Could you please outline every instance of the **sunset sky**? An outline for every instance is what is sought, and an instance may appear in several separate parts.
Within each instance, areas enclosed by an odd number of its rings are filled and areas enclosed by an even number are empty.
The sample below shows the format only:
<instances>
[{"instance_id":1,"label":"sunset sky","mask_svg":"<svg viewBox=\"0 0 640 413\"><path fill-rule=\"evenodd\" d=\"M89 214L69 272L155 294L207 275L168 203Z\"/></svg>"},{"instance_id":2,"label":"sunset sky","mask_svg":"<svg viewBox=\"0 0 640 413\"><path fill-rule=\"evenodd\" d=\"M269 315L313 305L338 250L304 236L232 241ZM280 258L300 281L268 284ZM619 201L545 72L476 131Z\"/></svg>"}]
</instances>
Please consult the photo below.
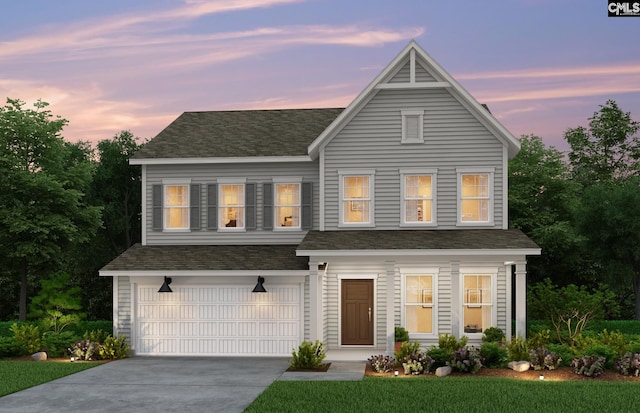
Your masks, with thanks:
<instances>
[{"instance_id":1,"label":"sunset sky","mask_svg":"<svg viewBox=\"0 0 640 413\"><path fill-rule=\"evenodd\" d=\"M39 98L50 103L52 112L70 120L63 134L69 141L106 139L125 129L142 138L152 138L183 111L328 107L345 107L413 38L481 103L486 103L494 114L514 135L537 134L548 144L566 150L562 135L567 128L588 124L588 119L610 98L640 121L640 17L608 18L606 0L494 0L490 1L380 0L120 0L98 1L74 0L24 0L3 2L0 17L0 98L18 98L30 103Z\"/></svg>"}]
</instances>

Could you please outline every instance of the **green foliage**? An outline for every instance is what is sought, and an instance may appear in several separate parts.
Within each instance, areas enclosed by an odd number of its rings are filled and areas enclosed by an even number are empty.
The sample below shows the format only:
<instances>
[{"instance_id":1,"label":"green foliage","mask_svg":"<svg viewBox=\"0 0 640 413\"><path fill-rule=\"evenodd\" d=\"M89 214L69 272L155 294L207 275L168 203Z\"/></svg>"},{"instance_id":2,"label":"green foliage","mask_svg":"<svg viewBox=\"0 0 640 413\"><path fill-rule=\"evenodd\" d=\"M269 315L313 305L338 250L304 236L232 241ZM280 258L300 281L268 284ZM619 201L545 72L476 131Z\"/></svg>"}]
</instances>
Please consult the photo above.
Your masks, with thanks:
<instances>
[{"instance_id":1,"label":"green foliage","mask_svg":"<svg viewBox=\"0 0 640 413\"><path fill-rule=\"evenodd\" d=\"M409 341L409 334L407 330L403 327L401 326L395 326L394 330L394 334L395 342L405 342Z\"/></svg>"},{"instance_id":2,"label":"green foliage","mask_svg":"<svg viewBox=\"0 0 640 413\"><path fill-rule=\"evenodd\" d=\"M529 350L529 358L531 362L532 367L536 370L545 370L543 369L553 370L558 367L562 360L560 356L557 353L553 352L546 348L538 348Z\"/></svg>"},{"instance_id":3,"label":"green foliage","mask_svg":"<svg viewBox=\"0 0 640 413\"><path fill-rule=\"evenodd\" d=\"M610 332L606 329L598 334L598 341L604 345L608 346L614 350L617 356L621 356L627 351L628 343L624 336L620 331L616 331Z\"/></svg>"},{"instance_id":4,"label":"green foliage","mask_svg":"<svg viewBox=\"0 0 640 413\"><path fill-rule=\"evenodd\" d=\"M640 335L640 320L601 320L599 321L593 321L589 326L589 331L600 332L604 330L613 331L618 331L625 335Z\"/></svg>"},{"instance_id":5,"label":"green foliage","mask_svg":"<svg viewBox=\"0 0 640 413\"><path fill-rule=\"evenodd\" d=\"M297 369L315 369L322 365L322 363L326 355L324 344L317 340L313 343L304 341L300 344L297 353L294 349L292 353L293 358L290 362L290 367Z\"/></svg>"},{"instance_id":6,"label":"green foliage","mask_svg":"<svg viewBox=\"0 0 640 413\"><path fill-rule=\"evenodd\" d=\"M401 360L405 375L413 374L414 375L425 374L429 373L433 365L434 361L431 357L422 352L417 352L413 353Z\"/></svg>"},{"instance_id":7,"label":"green foliage","mask_svg":"<svg viewBox=\"0 0 640 413\"><path fill-rule=\"evenodd\" d=\"M545 318L550 320L553 325L557 339L561 343L568 343L572 345L576 337L582 334L587 325L592 320L604 318L604 309L607 304L611 307L615 306L613 293L602 288L592 291L583 286L579 287L572 284L561 288L552 284L549 278L530 287L527 295L529 314L534 318Z\"/></svg>"},{"instance_id":8,"label":"green foliage","mask_svg":"<svg viewBox=\"0 0 640 413\"><path fill-rule=\"evenodd\" d=\"M479 350L475 348L462 347L454 352L452 358L451 367L456 371L473 374L480 370L482 366L481 358Z\"/></svg>"},{"instance_id":9,"label":"green foliage","mask_svg":"<svg viewBox=\"0 0 640 413\"><path fill-rule=\"evenodd\" d=\"M69 287L70 279L69 274L63 273L59 273L41 281L41 288L37 295L31 300L29 317L33 319L39 319L45 327L56 333L60 333L68 326L81 320L85 315L79 311L81 308L80 287Z\"/></svg>"},{"instance_id":10,"label":"green foliage","mask_svg":"<svg viewBox=\"0 0 640 413\"><path fill-rule=\"evenodd\" d=\"M640 354L628 352L623 355L617 360L616 365L617 370L622 374L626 376L631 375L638 377L640 376Z\"/></svg>"},{"instance_id":11,"label":"green foliage","mask_svg":"<svg viewBox=\"0 0 640 413\"><path fill-rule=\"evenodd\" d=\"M482 360L483 365L490 368L494 368L505 367L508 360L508 352L507 348L496 342L487 342L482 344L480 348L480 353Z\"/></svg>"},{"instance_id":12,"label":"green foliage","mask_svg":"<svg viewBox=\"0 0 640 413\"><path fill-rule=\"evenodd\" d=\"M98 352L100 347L100 344L87 339L83 339L76 342L71 347L67 349L67 352L70 356L75 357L76 360L93 360L97 358Z\"/></svg>"},{"instance_id":13,"label":"green foliage","mask_svg":"<svg viewBox=\"0 0 640 413\"><path fill-rule=\"evenodd\" d=\"M531 336L527 341L527 345L529 349L534 349L542 347L546 347L551 343L550 335L551 333L549 329L545 329L539 331Z\"/></svg>"},{"instance_id":14,"label":"green foliage","mask_svg":"<svg viewBox=\"0 0 640 413\"><path fill-rule=\"evenodd\" d=\"M434 360L432 367L434 370L440 367L447 366L452 360L453 354L454 353L445 348L433 347L425 353Z\"/></svg>"},{"instance_id":15,"label":"green foliage","mask_svg":"<svg viewBox=\"0 0 640 413\"><path fill-rule=\"evenodd\" d=\"M49 357L62 357L67 355L67 349L80 339L75 333L68 331L64 331L59 333L49 332L44 332L42 340L42 345Z\"/></svg>"},{"instance_id":16,"label":"green foliage","mask_svg":"<svg viewBox=\"0 0 640 413\"><path fill-rule=\"evenodd\" d=\"M483 333L482 341L486 343L491 342L501 342L505 340L505 335L503 331L499 328L497 327L490 327L486 329L485 329Z\"/></svg>"},{"instance_id":17,"label":"green foliage","mask_svg":"<svg viewBox=\"0 0 640 413\"><path fill-rule=\"evenodd\" d=\"M115 360L126 358L131 347L127 343L126 336L121 335L116 338L112 336L108 336L104 341L98 351L100 359L104 359Z\"/></svg>"},{"instance_id":18,"label":"green foliage","mask_svg":"<svg viewBox=\"0 0 640 413\"><path fill-rule=\"evenodd\" d=\"M0 359L4 358L17 357L22 356L28 354L28 351L25 345L16 341L13 337L0 337Z\"/></svg>"},{"instance_id":19,"label":"green foliage","mask_svg":"<svg viewBox=\"0 0 640 413\"><path fill-rule=\"evenodd\" d=\"M13 338L17 344L25 347L28 353L34 353L40 350L42 345L41 336L38 326L27 323L19 324L15 323L10 327L13 334Z\"/></svg>"},{"instance_id":20,"label":"green foliage","mask_svg":"<svg viewBox=\"0 0 640 413\"><path fill-rule=\"evenodd\" d=\"M402 360L410 356L411 354L418 353L420 349L420 342L411 342L407 341L403 342L399 350L394 352L395 359L401 364Z\"/></svg>"},{"instance_id":21,"label":"green foliage","mask_svg":"<svg viewBox=\"0 0 640 413\"><path fill-rule=\"evenodd\" d=\"M528 350L527 341L523 337L519 336L517 337L513 337L512 340L507 343L507 348L508 352L509 360L514 361L521 361L528 360Z\"/></svg>"},{"instance_id":22,"label":"green foliage","mask_svg":"<svg viewBox=\"0 0 640 413\"><path fill-rule=\"evenodd\" d=\"M592 355L588 355L579 358L575 358L572 362L571 366L576 374L582 375L590 377L595 377L599 376L603 373L604 369L605 361L605 357L603 357Z\"/></svg>"},{"instance_id":23,"label":"green foliage","mask_svg":"<svg viewBox=\"0 0 640 413\"><path fill-rule=\"evenodd\" d=\"M597 344L586 347L582 352L582 355L589 356L597 356L605 358L604 364L604 368L608 369L610 370L614 368L615 362L618 357L615 350L610 347L610 346L602 344Z\"/></svg>"},{"instance_id":24,"label":"green foliage","mask_svg":"<svg viewBox=\"0 0 640 413\"><path fill-rule=\"evenodd\" d=\"M438 334L438 347L445 349L451 352L457 351L459 349L465 347L468 341L468 336L462 336L459 340L453 335L448 333Z\"/></svg>"},{"instance_id":25,"label":"green foliage","mask_svg":"<svg viewBox=\"0 0 640 413\"><path fill-rule=\"evenodd\" d=\"M392 357L387 355L379 354L381 355L372 355L368 360L368 361L374 370L379 373L383 373L392 371L396 364L396 360Z\"/></svg>"},{"instance_id":26,"label":"green foliage","mask_svg":"<svg viewBox=\"0 0 640 413\"><path fill-rule=\"evenodd\" d=\"M572 359L576 356L572 349L568 346L563 344L549 344L548 348L550 352L557 354L560 359L559 366L566 367L570 367Z\"/></svg>"},{"instance_id":27,"label":"green foliage","mask_svg":"<svg viewBox=\"0 0 640 413\"><path fill-rule=\"evenodd\" d=\"M97 343L101 344L104 343L106 339L110 336L110 334L100 329L96 330L88 331L83 332L83 340L88 340Z\"/></svg>"}]
</instances>

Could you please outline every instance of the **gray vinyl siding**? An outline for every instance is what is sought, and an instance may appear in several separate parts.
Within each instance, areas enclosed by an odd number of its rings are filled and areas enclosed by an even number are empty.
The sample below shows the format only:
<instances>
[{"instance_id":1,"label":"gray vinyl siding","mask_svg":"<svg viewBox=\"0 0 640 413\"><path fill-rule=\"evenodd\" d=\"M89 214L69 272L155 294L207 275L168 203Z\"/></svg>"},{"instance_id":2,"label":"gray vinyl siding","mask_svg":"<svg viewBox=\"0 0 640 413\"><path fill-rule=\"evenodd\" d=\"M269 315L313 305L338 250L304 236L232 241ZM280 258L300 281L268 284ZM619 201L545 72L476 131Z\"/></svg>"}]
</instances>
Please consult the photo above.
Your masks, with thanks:
<instances>
[{"instance_id":1,"label":"gray vinyl siding","mask_svg":"<svg viewBox=\"0 0 640 413\"><path fill-rule=\"evenodd\" d=\"M410 82L410 64L408 61L404 66L393 75L391 77L388 81L388 83L406 83ZM417 60L415 67L415 82L433 82L437 81Z\"/></svg>"},{"instance_id":2,"label":"gray vinyl siding","mask_svg":"<svg viewBox=\"0 0 640 413\"><path fill-rule=\"evenodd\" d=\"M133 345L131 338L132 338L131 329L132 315L131 310L132 306L131 293L131 284L129 276L115 276L113 282L117 284L117 295L118 293L117 302L118 307L117 316L117 328L118 334L121 334L127 337L127 342L131 345Z\"/></svg>"},{"instance_id":3,"label":"gray vinyl siding","mask_svg":"<svg viewBox=\"0 0 640 413\"><path fill-rule=\"evenodd\" d=\"M459 103L446 89L424 90L381 90L338 134L325 148L325 229L332 230L339 228L339 193L338 170L359 169L375 169L375 229L398 229L400 225L400 168L437 168L437 223L439 229L454 229L457 223L457 167L494 168L493 198L494 226L502 229L503 219L503 195L502 191L503 171L503 144ZM424 144L401 144L401 109L424 109Z\"/></svg>"},{"instance_id":4,"label":"gray vinyl siding","mask_svg":"<svg viewBox=\"0 0 640 413\"><path fill-rule=\"evenodd\" d=\"M317 229L319 225L319 170L318 161L313 162L241 164L193 165L148 165L146 186L147 196L146 223L147 245L206 244L212 245L219 244L298 244L306 234L305 230L293 231L263 230L263 183L271 183L273 177L302 177L303 182L313 182L313 228ZM207 229L207 184L216 184L219 178L246 178L246 183L256 183L257 229L240 232L225 232ZM190 180L191 184L201 184L201 206L200 211L201 229L196 231L173 232L152 230L152 185L162 183L163 179L181 179Z\"/></svg>"}]
</instances>

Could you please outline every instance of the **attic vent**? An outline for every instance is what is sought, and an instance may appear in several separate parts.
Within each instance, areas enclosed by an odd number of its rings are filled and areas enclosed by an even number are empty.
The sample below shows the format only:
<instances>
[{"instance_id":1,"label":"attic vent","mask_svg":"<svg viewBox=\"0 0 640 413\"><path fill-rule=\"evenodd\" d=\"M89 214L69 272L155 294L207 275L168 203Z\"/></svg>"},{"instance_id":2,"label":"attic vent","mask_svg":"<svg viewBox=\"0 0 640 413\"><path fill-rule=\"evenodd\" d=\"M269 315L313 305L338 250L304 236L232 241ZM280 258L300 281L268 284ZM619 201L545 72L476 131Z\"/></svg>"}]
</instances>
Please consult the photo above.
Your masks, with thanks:
<instances>
[{"instance_id":1,"label":"attic vent","mask_svg":"<svg viewBox=\"0 0 640 413\"><path fill-rule=\"evenodd\" d=\"M401 112L402 118L402 143L424 143L423 134L423 120L424 110L404 110Z\"/></svg>"}]
</instances>

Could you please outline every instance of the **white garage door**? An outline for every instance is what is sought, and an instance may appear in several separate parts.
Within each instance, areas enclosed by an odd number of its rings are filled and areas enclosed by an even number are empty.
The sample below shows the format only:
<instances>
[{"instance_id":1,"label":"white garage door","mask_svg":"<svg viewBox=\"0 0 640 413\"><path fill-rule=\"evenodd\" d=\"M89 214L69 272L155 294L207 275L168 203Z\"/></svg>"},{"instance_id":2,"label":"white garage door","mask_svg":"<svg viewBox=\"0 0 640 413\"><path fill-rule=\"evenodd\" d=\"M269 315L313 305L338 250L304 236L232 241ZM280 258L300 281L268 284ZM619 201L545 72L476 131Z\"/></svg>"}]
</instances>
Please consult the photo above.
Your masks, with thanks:
<instances>
[{"instance_id":1,"label":"white garage door","mask_svg":"<svg viewBox=\"0 0 640 413\"><path fill-rule=\"evenodd\" d=\"M138 287L137 336L136 354L149 355L260 355L289 356L293 348L300 344L300 286L270 286L267 293L251 293L251 287L241 286L172 287L174 293L158 293L156 285Z\"/></svg>"}]
</instances>

